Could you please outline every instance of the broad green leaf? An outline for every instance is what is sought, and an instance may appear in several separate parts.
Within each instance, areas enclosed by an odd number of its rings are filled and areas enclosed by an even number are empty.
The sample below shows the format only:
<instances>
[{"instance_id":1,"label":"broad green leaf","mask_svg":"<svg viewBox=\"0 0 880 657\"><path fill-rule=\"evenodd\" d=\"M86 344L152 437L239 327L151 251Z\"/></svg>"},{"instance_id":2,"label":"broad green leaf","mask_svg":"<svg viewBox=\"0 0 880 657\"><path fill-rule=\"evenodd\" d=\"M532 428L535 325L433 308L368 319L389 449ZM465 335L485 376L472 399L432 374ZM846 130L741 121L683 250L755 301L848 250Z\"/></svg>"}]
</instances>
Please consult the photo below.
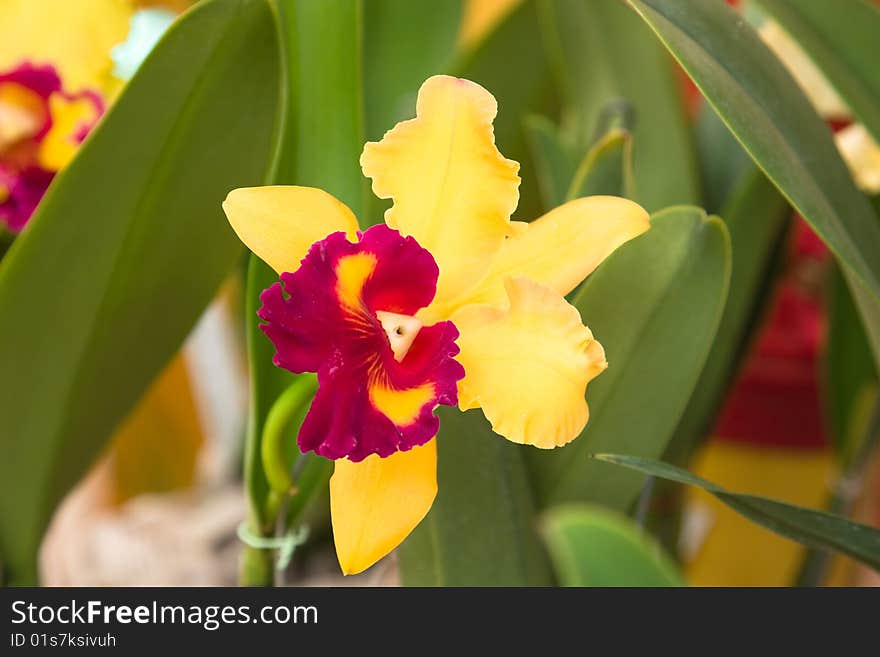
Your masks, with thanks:
<instances>
[{"instance_id":1,"label":"broad green leaf","mask_svg":"<svg viewBox=\"0 0 880 657\"><path fill-rule=\"evenodd\" d=\"M880 230L867 200L857 189L834 144L829 130L781 63L774 57L755 32L734 10L714 0L696 0L686 3L675 0L626 0L652 28L679 61L723 120L758 165L874 297L880 296Z\"/></svg>"},{"instance_id":2,"label":"broad green leaf","mask_svg":"<svg viewBox=\"0 0 880 657\"><path fill-rule=\"evenodd\" d=\"M854 113L873 135L874 139L880 141L880 67L878 63L878 40L880 33L880 8L866 0L758 0L759 4L789 32L812 58Z\"/></svg>"},{"instance_id":3,"label":"broad green leaf","mask_svg":"<svg viewBox=\"0 0 880 657\"><path fill-rule=\"evenodd\" d=\"M880 529L853 522L839 516L798 506L777 500L760 496L730 492L687 471L657 460L626 455L608 454L597 454L593 457L604 462L617 465L646 474L702 488L748 519L781 535L811 547L837 550L880 570Z\"/></svg>"},{"instance_id":4,"label":"broad green leaf","mask_svg":"<svg viewBox=\"0 0 880 657\"><path fill-rule=\"evenodd\" d=\"M694 207L677 207L653 215L651 230L619 248L592 274L572 301L605 350L609 366L589 387L586 395L592 414L583 434L569 445L549 451L529 450L528 461L537 495L543 506L576 501L594 502L625 512L637 497L644 478L624 475L606 464L589 460L589 452L623 450L641 455L658 457L663 453L689 399L703 367L718 326L724 306L730 272L730 246L724 223Z\"/></svg>"},{"instance_id":5,"label":"broad green leaf","mask_svg":"<svg viewBox=\"0 0 880 657\"><path fill-rule=\"evenodd\" d=\"M638 201L651 212L675 204L699 202L699 188L695 153L685 114L680 88L670 59L632 12L614 0L539 0L538 4L544 44L561 89L568 113L562 116L583 152L592 144L594 131L603 108L612 99L623 97L635 108L634 144L634 173Z\"/></svg>"},{"instance_id":6,"label":"broad green leaf","mask_svg":"<svg viewBox=\"0 0 880 657\"><path fill-rule=\"evenodd\" d=\"M463 12L463 0L446 0L428 5L410 0L369 0L363 4L364 40L364 92L366 116L366 138L377 141L399 121L411 118L418 88L424 80L433 75L445 72L452 60Z\"/></svg>"},{"instance_id":7,"label":"broad green leaf","mask_svg":"<svg viewBox=\"0 0 880 657\"><path fill-rule=\"evenodd\" d=\"M587 153L574 175L566 195L566 200L595 195L612 195L633 199L637 197L633 172L633 140L631 134L625 130L614 129L601 138Z\"/></svg>"},{"instance_id":8,"label":"broad green leaf","mask_svg":"<svg viewBox=\"0 0 880 657\"><path fill-rule=\"evenodd\" d=\"M652 539L641 531L625 516L592 505L567 505L549 510L541 519L541 532L548 549L560 584L575 587L595 586L600 587L678 587L686 584L672 561Z\"/></svg>"},{"instance_id":9,"label":"broad green leaf","mask_svg":"<svg viewBox=\"0 0 880 657\"><path fill-rule=\"evenodd\" d=\"M675 463L685 463L701 440L706 437L747 345L753 327L766 300L769 283L791 211L786 201L762 172L750 165L752 172L731 197L721 214L730 234L732 253L730 286L720 325L697 385L666 452L666 458Z\"/></svg>"},{"instance_id":10,"label":"broad green leaf","mask_svg":"<svg viewBox=\"0 0 880 657\"><path fill-rule=\"evenodd\" d=\"M554 208L564 202L575 165L567 147L562 143L557 126L544 116L526 116L524 124L534 164L542 202L544 208Z\"/></svg>"},{"instance_id":11,"label":"broad green leaf","mask_svg":"<svg viewBox=\"0 0 880 657\"><path fill-rule=\"evenodd\" d=\"M822 391L825 411L834 448L840 463L848 464L857 452L865 433L872 407L878 392L878 374L865 329L840 268L834 267L829 277L827 301L827 340L824 359Z\"/></svg>"},{"instance_id":12,"label":"broad green leaf","mask_svg":"<svg viewBox=\"0 0 880 657\"><path fill-rule=\"evenodd\" d=\"M479 83L494 95L498 103L498 115L494 123L496 142L503 155L521 163L520 201L515 217L524 220L531 220L550 208L541 208L538 179L531 160L522 117L537 113L552 117L556 105L548 63L542 49L538 47L540 37L534 0L524 0L512 11L480 42L467 51L460 54L451 68L453 74Z\"/></svg>"},{"instance_id":13,"label":"broad green leaf","mask_svg":"<svg viewBox=\"0 0 880 657\"><path fill-rule=\"evenodd\" d=\"M456 409L440 408L441 429L438 438L438 494L430 512L404 543L400 551L400 567L404 585L415 586L523 586L552 584L551 574L536 531L533 501L522 459L523 448L493 433L479 409L462 413Z\"/></svg>"},{"instance_id":14,"label":"broad green leaf","mask_svg":"<svg viewBox=\"0 0 880 657\"><path fill-rule=\"evenodd\" d=\"M696 145L699 158L703 195L703 204L707 211L720 213L755 168L749 156L718 116L717 112L707 103L701 103L695 126Z\"/></svg>"},{"instance_id":15,"label":"broad green leaf","mask_svg":"<svg viewBox=\"0 0 880 657\"><path fill-rule=\"evenodd\" d=\"M240 254L240 247L219 206L230 188L263 183L269 170L278 127L279 85L277 30L266 0L213 0L198 5L168 31L71 164L56 180L25 233L15 243L0 268L0 411L2 422L0 474L0 547L5 575L15 584L35 582L35 556L42 533L55 504L86 470L112 432L180 344Z\"/></svg>"}]
</instances>

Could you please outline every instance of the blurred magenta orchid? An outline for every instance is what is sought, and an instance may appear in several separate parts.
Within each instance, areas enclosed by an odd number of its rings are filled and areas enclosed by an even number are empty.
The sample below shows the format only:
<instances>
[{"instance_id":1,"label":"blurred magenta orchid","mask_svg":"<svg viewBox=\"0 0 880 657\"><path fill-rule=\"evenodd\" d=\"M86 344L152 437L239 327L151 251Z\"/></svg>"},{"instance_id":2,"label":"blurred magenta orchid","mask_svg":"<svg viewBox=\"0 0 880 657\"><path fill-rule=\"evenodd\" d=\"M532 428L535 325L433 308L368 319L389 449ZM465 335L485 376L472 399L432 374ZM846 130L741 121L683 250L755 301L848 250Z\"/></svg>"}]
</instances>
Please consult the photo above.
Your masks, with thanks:
<instances>
[{"instance_id":1,"label":"blurred magenta orchid","mask_svg":"<svg viewBox=\"0 0 880 657\"><path fill-rule=\"evenodd\" d=\"M236 189L223 204L231 224L244 243L278 272L281 280L262 293L263 330L276 346L275 364L294 372L318 372L319 389L298 437L300 448L336 460L330 485L333 531L343 573L359 573L395 548L425 516L437 492L436 407L456 404L463 410L481 407L494 431L512 441L550 449L576 439L588 421L585 386L607 366L603 349L564 297L621 244L650 228L648 214L634 202L612 196L575 199L531 223L510 221L519 197L518 163L504 158L495 146L492 124L498 107L491 94L474 82L438 75L424 82L418 94L416 118L400 123L379 142L366 144L360 162L378 197L394 199L383 224L359 232L356 218L344 204L319 189L292 186Z\"/></svg>"},{"instance_id":2,"label":"blurred magenta orchid","mask_svg":"<svg viewBox=\"0 0 880 657\"><path fill-rule=\"evenodd\" d=\"M0 5L0 222L15 234L23 229L53 178L72 158L80 144L99 119L119 83L112 78L110 53L113 46L124 41L133 7L131 0L4 0Z\"/></svg>"}]
</instances>

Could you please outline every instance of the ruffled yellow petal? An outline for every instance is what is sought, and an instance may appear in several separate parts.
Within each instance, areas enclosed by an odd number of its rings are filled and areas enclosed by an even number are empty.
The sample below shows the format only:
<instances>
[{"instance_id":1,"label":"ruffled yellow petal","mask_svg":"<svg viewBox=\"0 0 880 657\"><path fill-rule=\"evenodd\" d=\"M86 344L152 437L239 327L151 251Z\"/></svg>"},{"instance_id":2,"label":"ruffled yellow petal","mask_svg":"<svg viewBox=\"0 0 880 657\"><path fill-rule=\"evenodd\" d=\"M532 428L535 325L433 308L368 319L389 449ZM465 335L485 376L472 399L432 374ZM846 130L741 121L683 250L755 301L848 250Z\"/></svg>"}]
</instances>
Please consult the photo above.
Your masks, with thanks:
<instances>
[{"instance_id":1,"label":"ruffled yellow petal","mask_svg":"<svg viewBox=\"0 0 880 657\"><path fill-rule=\"evenodd\" d=\"M485 305L466 306L452 317L461 334L458 343L462 351L457 359L465 368L466 376L459 384L459 404L462 409L481 407L495 432L514 442L549 448L564 445L579 435L588 420L588 408L584 397L586 384L607 367L603 348L582 323L577 309L567 303L558 292L524 278L515 278L504 281L510 305L505 310Z\"/></svg>"},{"instance_id":2,"label":"ruffled yellow petal","mask_svg":"<svg viewBox=\"0 0 880 657\"><path fill-rule=\"evenodd\" d=\"M384 215L388 225L414 238L436 258L440 271L436 303L442 306L480 280L511 230L510 217L518 202L518 163L504 158L495 146L492 122L497 112L497 103L491 94L474 82L446 76L435 76L425 81L419 92L415 119L402 122L385 134L381 141L366 143L361 159L364 174L373 179L372 189L379 198L392 198L395 204Z\"/></svg>"},{"instance_id":3,"label":"ruffled yellow petal","mask_svg":"<svg viewBox=\"0 0 880 657\"><path fill-rule=\"evenodd\" d=\"M93 101L87 98L69 100L55 93L50 99L50 111L53 122L51 129L41 142L38 156L41 166L52 171L58 171L68 164L78 149L80 144L76 138L81 127L91 125L98 116L98 112Z\"/></svg>"},{"instance_id":4,"label":"ruffled yellow petal","mask_svg":"<svg viewBox=\"0 0 880 657\"><path fill-rule=\"evenodd\" d=\"M504 279L514 276L522 276L547 286L564 296L574 289L609 255L622 244L646 231L650 226L648 213L638 204L622 198L606 196L594 196L571 201L555 209L519 230L505 242L484 280L465 297L457 300L458 306L477 303L503 306L506 300ZM439 309L442 316L451 315L455 308Z\"/></svg>"},{"instance_id":5,"label":"ruffled yellow petal","mask_svg":"<svg viewBox=\"0 0 880 657\"><path fill-rule=\"evenodd\" d=\"M384 458L373 455L358 463L353 463L347 460L337 460L330 485L332 524L337 555L343 574L356 574L371 566L398 546L426 515L432 504L437 491L436 471L437 467L436 441L432 440L425 445Z\"/></svg>"},{"instance_id":6,"label":"ruffled yellow petal","mask_svg":"<svg viewBox=\"0 0 880 657\"><path fill-rule=\"evenodd\" d=\"M1 0L0 5L0 70L12 69L23 60L30 60L36 63L53 65L60 72L66 91L76 91L85 88L104 89L109 80L112 66L110 55L112 47L125 41L134 7L129 0Z\"/></svg>"},{"instance_id":7,"label":"ruffled yellow petal","mask_svg":"<svg viewBox=\"0 0 880 657\"><path fill-rule=\"evenodd\" d=\"M354 242L358 228L357 220L349 208L326 192L315 188L292 186L266 186L236 189L230 192L223 204L223 208L231 225L242 242L254 253L279 273L295 271L311 245L334 232L345 231Z\"/></svg>"}]
</instances>

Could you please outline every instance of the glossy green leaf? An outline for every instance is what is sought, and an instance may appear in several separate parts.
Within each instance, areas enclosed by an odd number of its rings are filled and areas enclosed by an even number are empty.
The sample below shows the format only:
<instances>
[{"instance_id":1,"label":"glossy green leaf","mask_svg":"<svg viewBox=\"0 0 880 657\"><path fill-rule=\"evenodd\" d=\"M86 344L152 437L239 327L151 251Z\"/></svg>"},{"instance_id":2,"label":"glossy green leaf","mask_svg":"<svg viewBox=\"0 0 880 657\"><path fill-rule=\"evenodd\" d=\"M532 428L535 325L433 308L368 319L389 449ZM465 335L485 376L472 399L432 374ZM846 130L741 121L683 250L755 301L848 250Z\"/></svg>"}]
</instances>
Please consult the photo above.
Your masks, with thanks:
<instances>
[{"instance_id":1,"label":"glossy green leaf","mask_svg":"<svg viewBox=\"0 0 880 657\"><path fill-rule=\"evenodd\" d=\"M784 67L771 53L751 27L733 10L722 3L706 0L683 3L676 0L625 0L638 12L675 56L753 159L829 246L875 297L880 296L880 228L865 197L858 191L832 140L830 132Z\"/></svg>"},{"instance_id":2,"label":"glossy green leaf","mask_svg":"<svg viewBox=\"0 0 880 657\"><path fill-rule=\"evenodd\" d=\"M795 38L822 71L854 113L873 135L880 142L880 67L878 63L878 36L880 32L880 8L868 0L758 0L759 4Z\"/></svg>"},{"instance_id":3,"label":"glossy green leaf","mask_svg":"<svg viewBox=\"0 0 880 657\"><path fill-rule=\"evenodd\" d=\"M240 245L224 218L219 204L232 187L262 183L269 170L278 126L279 78L276 27L266 0L212 0L197 6L168 31L71 164L54 182L27 231L16 241L0 268L0 403L3 428L0 443L5 456L0 463L0 545L5 574L14 583L34 582L38 542L55 504L88 468L114 429L178 347L240 254Z\"/></svg>"},{"instance_id":4,"label":"glossy green leaf","mask_svg":"<svg viewBox=\"0 0 880 657\"><path fill-rule=\"evenodd\" d=\"M635 108L634 143L634 171L638 201L651 212L675 204L699 202L699 188L695 152L684 109L680 88L670 59L632 12L614 0L540 0L538 4L544 43L561 88L568 112L563 116L564 124L575 135L582 152L591 145L600 115L608 102L621 96Z\"/></svg>"},{"instance_id":5,"label":"glossy green leaf","mask_svg":"<svg viewBox=\"0 0 880 657\"><path fill-rule=\"evenodd\" d=\"M562 143L557 126L544 116L530 116L525 119L524 124L539 186L543 208L554 208L566 201L566 196L575 165L567 147Z\"/></svg>"},{"instance_id":6,"label":"glossy green leaf","mask_svg":"<svg viewBox=\"0 0 880 657\"><path fill-rule=\"evenodd\" d=\"M751 166L752 172L731 197L721 214L730 234L732 253L730 286L720 325L707 360L691 398L666 452L666 458L674 463L686 463L693 451L710 429L727 389L736 373L737 366L746 348L750 335L766 299L775 265L791 212L787 202L762 172Z\"/></svg>"},{"instance_id":7,"label":"glossy green leaf","mask_svg":"<svg viewBox=\"0 0 880 657\"><path fill-rule=\"evenodd\" d=\"M591 586L606 587L677 587L685 584L675 565L655 541L645 534L625 516L598 507L587 505L568 505L551 509L541 519L541 532L550 554L559 583L564 586L581 587Z\"/></svg>"},{"instance_id":8,"label":"glossy green leaf","mask_svg":"<svg viewBox=\"0 0 880 657\"><path fill-rule=\"evenodd\" d=\"M857 451L866 429L873 404L878 391L878 370L872 355L865 329L840 268L834 267L829 277L827 300L827 340L824 358L822 394L832 442L840 462L846 465Z\"/></svg>"},{"instance_id":9,"label":"glossy green leaf","mask_svg":"<svg viewBox=\"0 0 880 657\"><path fill-rule=\"evenodd\" d=\"M798 506L766 497L730 492L687 471L663 462L634 456L610 454L595 454L595 459L646 474L702 488L748 519L781 535L811 547L836 550L865 563L880 570L880 529L853 522L839 516Z\"/></svg>"},{"instance_id":10,"label":"glossy green leaf","mask_svg":"<svg viewBox=\"0 0 880 657\"><path fill-rule=\"evenodd\" d=\"M718 116L717 112L707 103L702 102L695 126L696 145L699 157L703 196L703 207L709 212L720 213L755 168L749 156Z\"/></svg>"},{"instance_id":11,"label":"glossy green leaf","mask_svg":"<svg viewBox=\"0 0 880 657\"><path fill-rule=\"evenodd\" d=\"M363 4L364 38L364 92L366 115L366 135L368 140L377 141L399 121L411 118L418 88L424 80L433 75L446 72L452 61L463 12L463 0L446 0L428 5L410 0L369 0Z\"/></svg>"},{"instance_id":12,"label":"glossy green leaf","mask_svg":"<svg viewBox=\"0 0 880 657\"><path fill-rule=\"evenodd\" d=\"M619 196L633 199L637 196L633 171L633 139L629 132L619 129L614 129L601 138L587 153L574 175L566 195L566 200L595 195L606 195Z\"/></svg>"},{"instance_id":13,"label":"glossy green leaf","mask_svg":"<svg viewBox=\"0 0 880 657\"><path fill-rule=\"evenodd\" d=\"M522 460L523 449L492 432L481 411L473 410L463 413L456 409L440 407L441 428L438 437L438 494L430 512L404 543L400 551L400 566L403 583L410 586L516 586L547 585L553 582L535 527L535 511L529 484Z\"/></svg>"},{"instance_id":14,"label":"glossy green leaf","mask_svg":"<svg viewBox=\"0 0 880 657\"><path fill-rule=\"evenodd\" d=\"M588 386L587 398L592 413L583 435L565 447L549 451L529 450L528 461L541 506L577 501L595 502L624 512L631 506L642 485L643 477L623 474L609 465L588 459L589 452L619 450L657 458L663 453L689 399L703 367L717 329L725 301L730 270L730 244L724 224L716 217L707 217L699 208L677 207L655 214L650 231L619 248L592 274L572 301L605 349L609 368Z\"/></svg>"}]
</instances>

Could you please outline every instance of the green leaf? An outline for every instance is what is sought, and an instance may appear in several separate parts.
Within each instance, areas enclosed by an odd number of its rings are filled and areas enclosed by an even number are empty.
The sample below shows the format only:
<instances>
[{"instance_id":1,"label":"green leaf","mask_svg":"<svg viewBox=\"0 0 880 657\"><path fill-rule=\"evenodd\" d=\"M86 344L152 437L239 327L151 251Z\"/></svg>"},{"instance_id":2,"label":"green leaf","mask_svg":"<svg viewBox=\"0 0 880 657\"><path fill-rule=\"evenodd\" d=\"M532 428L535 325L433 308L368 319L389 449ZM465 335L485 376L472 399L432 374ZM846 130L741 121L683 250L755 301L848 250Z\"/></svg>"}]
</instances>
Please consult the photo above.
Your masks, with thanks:
<instances>
[{"instance_id":1,"label":"green leaf","mask_svg":"<svg viewBox=\"0 0 880 657\"><path fill-rule=\"evenodd\" d=\"M564 202L575 164L568 150L561 140L557 126L544 116L527 116L524 121L524 125L535 166L535 170L538 181L543 208L555 208Z\"/></svg>"},{"instance_id":2,"label":"green leaf","mask_svg":"<svg viewBox=\"0 0 880 657\"><path fill-rule=\"evenodd\" d=\"M857 189L834 144L829 130L785 68L771 53L751 27L733 10L722 3L706 0L682 3L677 0L626 0L653 29L678 60L749 154L839 258L851 269L874 297L880 296L880 230L867 200Z\"/></svg>"},{"instance_id":3,"label":"green leaf","mask_svg":"<svg viewBox=\"0 0 880 657\"><path fill-rule=\"evenodd\" d=\"M588 454L595 451L622 450L645 456L661 456L678 422L702 370L724 308L730 269L730 245L724 224L716 217L708 217L698 208L677 207L654 214L650 231L617 249L585 283L573 302L605 350L610 367L588 386L587 397L592 415L582 436L565 447L549 451L530 450L528 460L538 498L543 506L574 501L595 502L624 512L631 506L642 485L643 477L623 475L608 465L589 460Z\"/></svg>"},{"instance_id":4,"label":"green leaf","mask_svg":"<svg viewBox=\"0 0 880 657\"><path fill-rule=\"evenodd\" d=\"M653 540L642 532L625 516L589 505L568 505L552 509L543 515L541 523L542 534L551 556L560 585L576 587L594 586L603 587L671 587L684 586L685 582L672 561Z\"/></svg>"},{"instance_id":5,"label":"green leaf","mask_svg":"<svg viewBox=\"0 0 880 657\"><path fill-rule=\"evenodd\" d=\"M697 151L699 155L700 169L703 191L703 205L708 212L721 212L730 200L731 196L739 190L745 179L751 175L755 167L749 156L709 104L702 102L695 126Z\"/></svg>"},{"instance_id":6,"label":"green leaf","mask_svg":"<svg viewBox=\"0 0 880 657\"><path fill-rule=\"evenodd\" d=\"M418 88L424 80L433 75L445 72L451 63L463 13L463 0L446 0L426 6L411 0L370 0L364 3L364 89L366 109L367 140L378 140L399 121L411 118Z\"/></svg>"},{"instance_id":7,"label":"green leaf","mask_svg":"<svg viewBox=\"0 0 880 657\"><path fill-rule=\"evenodd\" d=\"M878 392L878 373L864 327L847 284L839 268L833 267L829 277L827 299L827 341L824 358L822 393L832 441L839 463L848 464L856 453L865 434L872 407Z\"/></svg>"},{"instance_id":8,"label":"green leaf","mask_svg":"<svg viewBox=\"0 0 880 657\"><path fill-rule=\"evenodd\" d=\"M587 153L574 175L566 195L566 200L595 195L606 195L619 196L633 199L637 197L633 172L633 139L629 132L619 129L613 129L598 141Z\"/></svg>"},{"instance_id":9,"label":"green leaf","mask_svg":"<svg viewBox=\"0 0 880 657\"><path fill-rule=\"evenodd\" d=\"M462 413L456 409L440 407L440 432L437 438L438 454L438 494L428 515L402 545L400 552L400 566L404 586L527 586L552 584L551 574L535 528L534 506L522 458L522 448L493 433L479 409Z\"/></svg>"},{"instance_id":10,"label":"green leaf","mask_svg":"<svg viewBox=\"0 0 880 657\"><path fill-rule=\"evenodd\" d=\"M685 463L709 430L748 343L751 333L764 305L790 213L788 203L760 171L750 165L752 172L731 197L722 214L730 235L732 254L730 286L720 325L697 385L666 452L666 458L674 463Z\"/></svg>"},{"instance_id":11,"label":"green leaf","mask_svg":"<svg viewBox=\"0 0 880 657\"><path fill-rule=\"evenodd\" d=\"M663 462L634 456L610 454L595 454L595 459L625 467L646 474L702 488L748 519L781 535L814 548L836 550L865 563L876 569L880 569L880 530L848 520L842 517L802 507L765 497L730 492L689 472Z\"/></svg>"},{"instance_id":12,"label":"green leaf","mask_svg":"<svg viewBox=\"0 0 880 657\"><path fill-rule=\"evenodd\" d=\"M594 129L607 102L623 97L635 108L634 151L634 172L638 201L650 211L677 204L699 202L699 187L695 154L684 110L680 88L671 61L636 17L625 7L609 0L539 0L539 10L543 40L569 111L563 122L574 135L582 153L592 144Z\"/></svg>"},{"instance_id":13,"label":"green leaf","mask_svg":"<svg viewBox=\"0 0 880 657\"><path fill-rule=\"evenodd\" d=\"M112 432L180 344L240 254L240 245L224 218L219 204L232 187L261 184L266 178L276 138L279 97L278 49L275 23L266 0L215 0L203 3L185 15L168 31L68 168L59 175L25 233L15 243L0 268L0 413L3 420L0 471L0 546L5 574L12 583L34 583L39 540L55 505L86 470Z\"/></svg>"},{"instance_id":14,"label":"green leaf","mask_svg":"<svg viewBox=\"0 0 880 657\"><path fill-rule=\"evenodd\" d=\"M812 58L854 113L873 135L874 139L880 141L880 67L877 62L878 40L880 33L880 9L869 1L858 0L758 0L759 4L789 32Z\"/></svg>"}]
</instances>

